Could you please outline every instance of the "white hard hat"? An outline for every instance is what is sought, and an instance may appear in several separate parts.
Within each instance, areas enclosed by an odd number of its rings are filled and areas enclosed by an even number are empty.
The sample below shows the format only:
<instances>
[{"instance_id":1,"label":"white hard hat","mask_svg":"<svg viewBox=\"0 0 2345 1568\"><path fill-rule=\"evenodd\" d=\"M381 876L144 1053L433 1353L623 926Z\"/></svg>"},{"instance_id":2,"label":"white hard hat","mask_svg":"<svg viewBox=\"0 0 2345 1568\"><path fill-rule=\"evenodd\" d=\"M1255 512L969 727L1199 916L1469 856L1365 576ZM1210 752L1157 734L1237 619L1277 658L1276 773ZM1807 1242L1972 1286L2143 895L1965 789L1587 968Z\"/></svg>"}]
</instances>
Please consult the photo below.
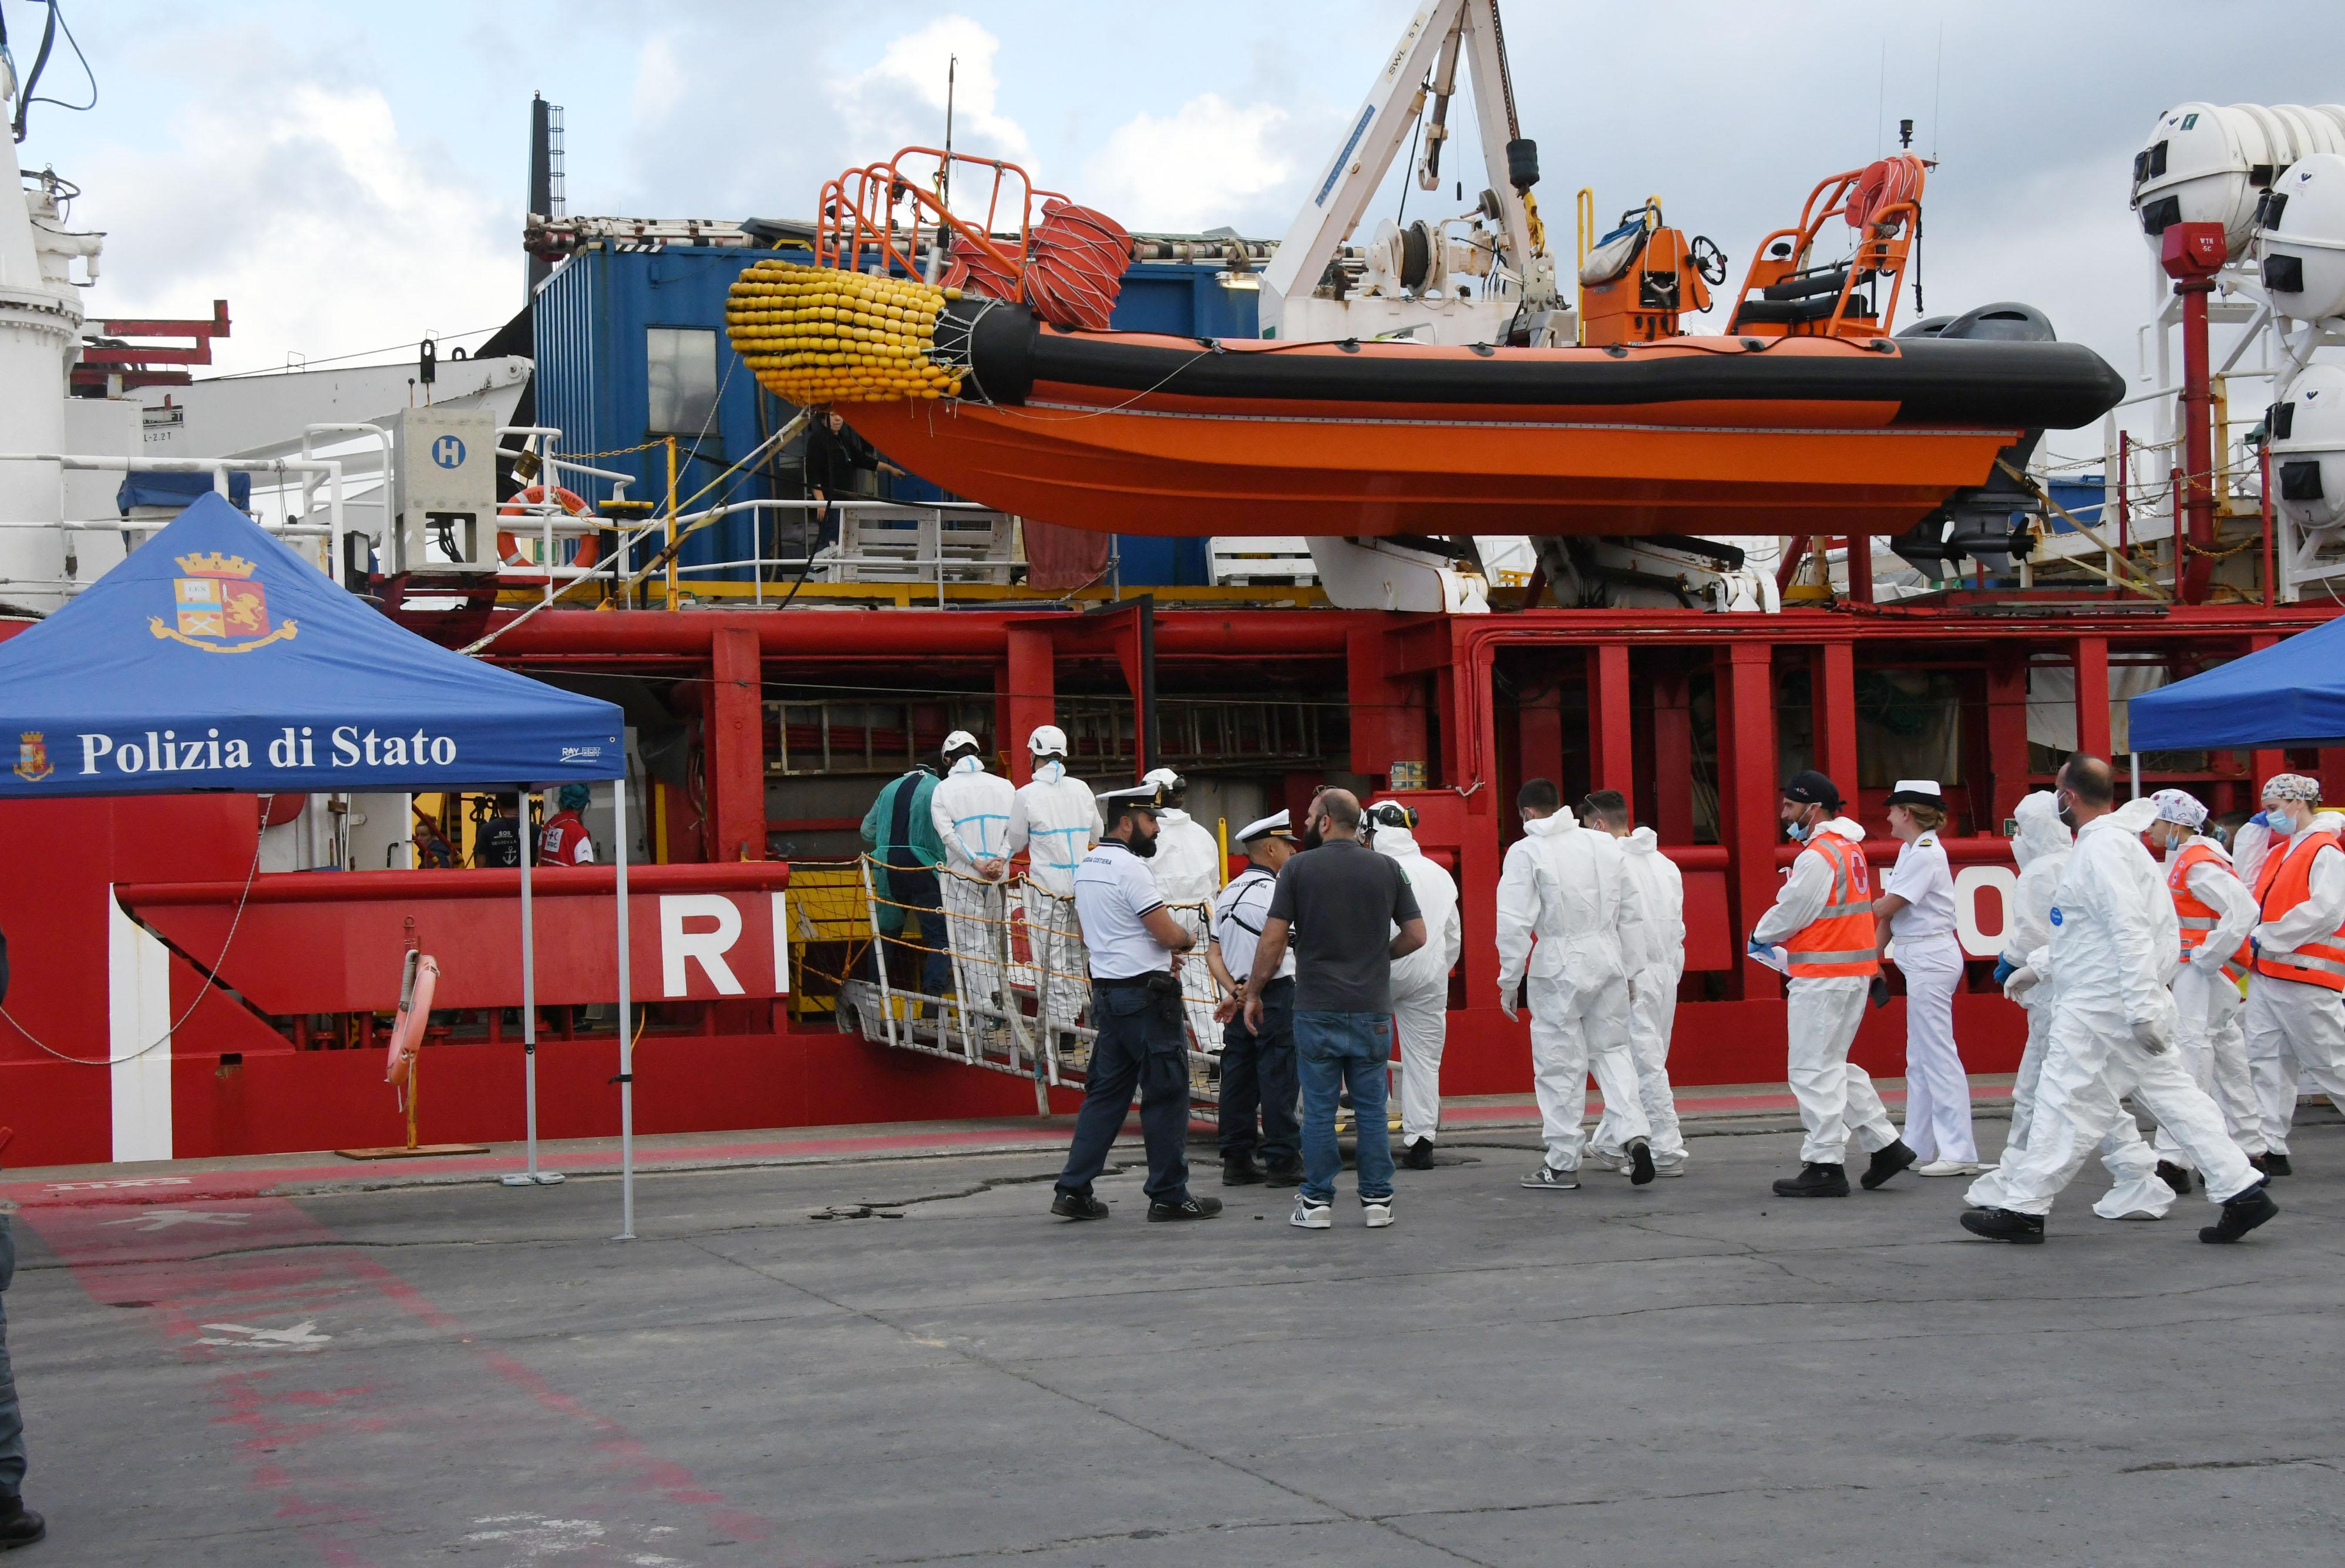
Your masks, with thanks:
<instances>
[{"instance_id":1,"label":"white hard hat","mask_svg":"<svg viewBox=\"0 0 2345 1568\"><path fill-rule=\"evenodd\" d=\"M1168 768L1161 767L1150 770L1143 775L1143 781L1159 783L1168 789L1177 789L1183 786L1183 780L1176 771Z\"/></svg>"},{"instance_id":2,"label":"white hard hat","mask_svg":"<svg viewBox=\"0 0 2345 1568\"><path fill-rule=\"evenodd\" d=\"M1054 754L1065 755L1068 749L1068 739L1063 730L1054 725L1044 725L1036 728L1030 736L1028 743L1029 753L1034 755Z\"/></svg>"},{"instance_id":3,"label":"white hard hat","mask_svg":"<svg viewBox=\"0 0 2345 1568\"><path fill-rule=\"evenodd\" d=\"M943 754L949 757L960 748L980 748L980 744L974 735L964 729L957 729L949 734L944 740L941 749Z\"/></svg>"}]
</instances>

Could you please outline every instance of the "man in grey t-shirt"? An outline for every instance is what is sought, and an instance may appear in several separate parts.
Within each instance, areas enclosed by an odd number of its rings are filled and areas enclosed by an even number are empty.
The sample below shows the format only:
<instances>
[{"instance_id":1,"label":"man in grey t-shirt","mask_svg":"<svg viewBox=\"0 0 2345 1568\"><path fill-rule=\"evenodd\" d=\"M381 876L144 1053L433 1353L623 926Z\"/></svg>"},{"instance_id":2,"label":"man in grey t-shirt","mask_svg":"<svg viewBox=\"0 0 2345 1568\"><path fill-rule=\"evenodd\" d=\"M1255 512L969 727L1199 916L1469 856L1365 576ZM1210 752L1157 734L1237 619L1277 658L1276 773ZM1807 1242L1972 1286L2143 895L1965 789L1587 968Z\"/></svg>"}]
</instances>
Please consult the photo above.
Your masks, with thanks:
<instances>
[{"instance_id":1,"label":"man in grey t-shirt","mask_svg":"<svg viewBox=\"0 0 2345 1568\"><path fill-rule=\"evenodd\" d=\"M1373 1228L1391 1224L1393 1163L1386 1125L1387 1071L1392 1044L1390 962L1423 946L1426 932L1418 906L1397 864L1358 840L1362 808L1351 792L1330 789L1314 800L1304 837L1308 847L1282 868L1248 977L1244 1006L1249 1028L1260 1028L1263 988L1291 941L1297 959L1294 1029L1304 1101L1302 1140L1304 1177L1290 1223L1301 1228L1331 1228L1334 1184L1342 1164L1334 1126L1339 1092L1348 1085L1357 1125L1356 1174L1365 1222Z\"/></svg>"}]
</instances>

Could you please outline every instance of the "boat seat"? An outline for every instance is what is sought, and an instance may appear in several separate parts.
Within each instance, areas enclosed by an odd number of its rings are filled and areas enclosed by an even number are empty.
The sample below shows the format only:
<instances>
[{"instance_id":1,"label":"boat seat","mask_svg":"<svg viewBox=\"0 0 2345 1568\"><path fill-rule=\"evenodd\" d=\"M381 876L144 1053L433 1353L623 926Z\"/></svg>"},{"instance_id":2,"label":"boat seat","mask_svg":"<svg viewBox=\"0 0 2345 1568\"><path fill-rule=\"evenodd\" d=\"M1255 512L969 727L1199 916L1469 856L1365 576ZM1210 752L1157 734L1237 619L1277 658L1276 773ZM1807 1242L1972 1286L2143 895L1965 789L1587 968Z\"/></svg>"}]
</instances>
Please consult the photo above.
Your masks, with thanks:
<instances>
[{"instance_id":1,"label":"boat seat","mask_svg":"<svg viewBox=\"0 0 2345 1568\"><path fill-rule=\"evenodd\" d=\"M1829 320L1838 302L1837 295L1824 295L1784 300L1763 299L1744 300L1727 329L1730 336L1744 324L1770 324L1796 325ZM1862 297L1850 298L1843 320L1873 320L1877 313Z\"/></svg>"},{"instance_id":2,"label":"boat seat","mask_svg":"<svg viewBox=\"0 0 2345 1568\"><path fill-rule=\"evenodd\" d=\"M1767 300L1782 300L1809 298L1820 294L1837 297L1846 284L1849 269L1845 263L1829 268L1791 276L1762 288L1761 293Z\"/></svg>"}]
</instances>

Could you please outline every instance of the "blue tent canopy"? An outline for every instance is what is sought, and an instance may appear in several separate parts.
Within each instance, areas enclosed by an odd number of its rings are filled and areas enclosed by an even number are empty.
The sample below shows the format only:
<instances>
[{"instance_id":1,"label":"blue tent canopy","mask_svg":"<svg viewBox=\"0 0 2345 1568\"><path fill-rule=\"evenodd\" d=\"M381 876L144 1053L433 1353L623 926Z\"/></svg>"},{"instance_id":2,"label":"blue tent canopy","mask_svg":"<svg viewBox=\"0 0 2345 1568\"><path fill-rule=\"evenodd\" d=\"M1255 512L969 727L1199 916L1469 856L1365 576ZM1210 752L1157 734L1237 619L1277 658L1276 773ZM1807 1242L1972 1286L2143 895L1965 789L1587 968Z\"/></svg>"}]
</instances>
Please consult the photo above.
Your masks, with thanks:
<instances>
[{"instance_id":1,"label":"blue tent canopy","mask_svg":"<svg viewBox=\"0 0 2345 1568\"><path fill-rule=\"evenodd\" d=\"M346 591L216 494L206 494L63 609L0 646L0 757L14 737L17 760L0 778L0 799L216 789L258 792L400 790L617 779L623 768L623 717L616 705L561 690L441 647L401 627Z\"/></svg>"},{"instance_id":2,"label":"blue tent canopy","mask_svg":"<svg viewBox=\"0 0 2345 1568\"><path fill-rule=\"evenodd\" d=\"M2135 751L2332 746L2345 743L2345 617L2340 617L2217 667L2129 700L2130 742Z\"/></svg>"}]
</instances>

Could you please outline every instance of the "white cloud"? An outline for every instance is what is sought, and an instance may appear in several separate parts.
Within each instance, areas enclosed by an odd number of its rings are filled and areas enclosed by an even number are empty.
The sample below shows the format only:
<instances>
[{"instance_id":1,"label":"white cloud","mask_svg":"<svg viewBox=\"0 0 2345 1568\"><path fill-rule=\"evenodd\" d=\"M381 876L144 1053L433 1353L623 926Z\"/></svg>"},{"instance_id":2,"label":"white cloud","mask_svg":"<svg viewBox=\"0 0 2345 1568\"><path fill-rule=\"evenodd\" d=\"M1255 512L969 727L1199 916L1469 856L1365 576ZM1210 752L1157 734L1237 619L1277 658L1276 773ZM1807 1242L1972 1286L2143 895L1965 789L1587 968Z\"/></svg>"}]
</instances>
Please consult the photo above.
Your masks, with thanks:
<instances>
[{"instance_id":1,"label":"white cloud","mask_svg":"<svg viewBox=\"0 0 2345 1568\"><path fill-rule=\"evenodd\" d=\"M940 146L944 137L949 67L952 73L951 99L955 150L988 154L1024 163L1031 157L1031 142L1021 125L997 110L1000 83L995 63L1001 46L996 36L968 16L951 13L889 43L878 64L840 82L831 94L848 131L847 144L868 148L868 158L885 158L905 145Z\"/></svg>"},{"instance_id":2,"label":"white cloud","mask_svg":"<svg viewBox=\"0 0 2345 1568\"><path fill-rule=\"evenodd\" d=\"M1132 229L1185 233L1236 220L1240 212L1295 178L1297 163L1286 146L1289 111L1270 104L1234 106L1216 94L1208 93L1190 100L1168 117L1142 112L1118 127L1089 163L1081 197Z\"/></svg>"},{"instance_id":3,"label":"white cloud","mask_svg":"<svg viewBox=\"0 0 2345 1568\"><path fill-rule=\"evenodd\" d=\"M235 331L214 350L223 370L282 366L290 353L316 359L502 323L523 304L522 267L512 214L462 176L435 148L409 140L380 90L269 83L265 114L243 93L226 89L182 111L137 146L108 142L86 158L79 220L107 229L104 283L86 305L93 315L208 316L213 298L228 300Z\"/></svg>"},{"instance_id":4,"label":"white cloud","mask_svg":"<svg viewBox=\"0 0 2345 1568\"><path fill-rule=\"evenodd\" d=\"M654 36L644 47L634 85L633 117L639 129L664 121L684 97L688 82L671 39L665 34Z\"/></svg>"}]
</instances>

